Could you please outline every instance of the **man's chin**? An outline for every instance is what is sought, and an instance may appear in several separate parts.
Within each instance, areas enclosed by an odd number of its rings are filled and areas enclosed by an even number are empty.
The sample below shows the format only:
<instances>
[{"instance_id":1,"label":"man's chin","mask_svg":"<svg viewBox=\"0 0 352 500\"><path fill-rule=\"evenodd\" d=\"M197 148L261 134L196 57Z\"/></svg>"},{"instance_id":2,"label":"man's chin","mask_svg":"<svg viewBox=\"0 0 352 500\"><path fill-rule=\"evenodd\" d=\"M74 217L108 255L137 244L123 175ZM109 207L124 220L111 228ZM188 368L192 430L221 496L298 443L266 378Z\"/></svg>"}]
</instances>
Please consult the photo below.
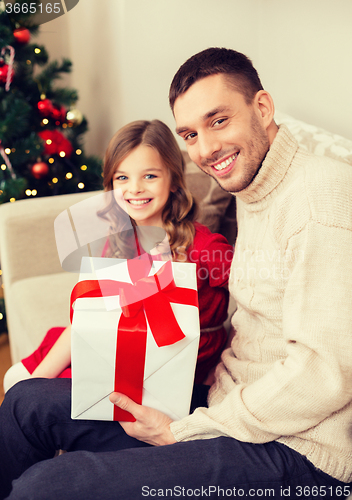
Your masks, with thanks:
<instances>
[{"instance_id":1,"label":"man's chin","mask_svg":"<svg viewBox=\"0 0 352 500\"><path fill-rule=\"evenodd\" d=\"M252 179L247 182L246 179L234 179L229 176L224 177L218 176L213 170L206 170L201 167L197 165L200 169L204 173L214 179L222 190L228 193L236 194L244 189L251 183Z\"/></svg>"},{"instance_id":2,"label":"man's chin","mask_svg":"<svg viewBox=\"0 0 352 500\"><path fill-rule=\"evenodd\" d=\"M245 188L243 187L238 185L239 183L234 181L234 179L228 178L227 179L219 177L215 175L209 174L217 183L222 190L228 193L235 194Z\"/></svg>"},{"instance_id":3,"label":"man's chin","mask_svg":"<svg viewBox=\"0 0 352 500\"><path fill-rule=\"evenodd\" d=\"M214 179L218 184L224 191L228 191L227 188L222 185L221 180L216 174L211 171L206 170L202 168L198 166L202 172Z\"/></svg>"}]
</instances>

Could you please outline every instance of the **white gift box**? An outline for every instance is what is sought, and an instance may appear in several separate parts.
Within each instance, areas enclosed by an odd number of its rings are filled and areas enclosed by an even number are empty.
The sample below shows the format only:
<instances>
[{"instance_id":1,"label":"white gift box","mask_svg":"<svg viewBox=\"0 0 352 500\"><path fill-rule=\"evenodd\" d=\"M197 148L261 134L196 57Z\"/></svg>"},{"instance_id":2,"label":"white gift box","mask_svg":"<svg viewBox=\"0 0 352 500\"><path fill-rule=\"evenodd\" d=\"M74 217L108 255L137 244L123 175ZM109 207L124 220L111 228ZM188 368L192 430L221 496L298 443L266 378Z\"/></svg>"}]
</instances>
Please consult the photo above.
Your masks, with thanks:
<instances>
[{"instance_id":1,"label":"white gift box","mask_svg":"<svg viewBox=\"0 0 352 500\"><path fill-rule=\"evenodd\" d=\"M118 325L122 314L119 295L106 297L78 298L75 302L71 333L72 369L72 397L71 418L90 420L114 420L114 406L109 400L109 395L114 391L116 354ZM142 404L160 410L175 421L188 415L193 387L195 369L198 351L200 330L198 306L181 303L174 303L170 299L172 311L185 337L174 344L158 347L148 322L145 359ZM132 284L129 274L126 260L83 257L79 281L92 280L113 280ZM196 279L196 265L191 263L169 263L172 267L173 277L176 287L197 290ZM160 261L155 261L148 276L154 275L167 263ZM131 356L128 363L134 362Z\"/></svg>"}]
</instances>

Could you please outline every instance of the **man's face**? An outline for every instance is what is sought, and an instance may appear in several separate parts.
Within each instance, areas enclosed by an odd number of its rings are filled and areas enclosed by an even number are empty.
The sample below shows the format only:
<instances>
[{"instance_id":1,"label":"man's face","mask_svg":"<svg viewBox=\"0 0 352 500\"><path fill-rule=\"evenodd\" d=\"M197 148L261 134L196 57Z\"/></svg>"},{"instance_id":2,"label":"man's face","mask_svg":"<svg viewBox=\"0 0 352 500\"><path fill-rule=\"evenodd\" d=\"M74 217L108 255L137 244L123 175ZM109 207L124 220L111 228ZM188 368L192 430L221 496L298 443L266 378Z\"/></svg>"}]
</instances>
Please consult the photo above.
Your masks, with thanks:
<instances>
[{"instance_id":1,"label":"man's face","mask_svg":"<svg viewBox=\"0 0 352 500\"><path fill-rule=\"evenodd\" d=\"M174 114L178 133L184 140L191 159L207 174L213 177L224 190L231 192L239 192L249 185L258 171L270 146L267 130L267 123L263 117L262 107L258 100L259 92L251 104L247 104L243 95L232 88L223 74L215 74L202 79L196 82L183 94L176 99L174 106Z\"/></svg>"}]
</instances>

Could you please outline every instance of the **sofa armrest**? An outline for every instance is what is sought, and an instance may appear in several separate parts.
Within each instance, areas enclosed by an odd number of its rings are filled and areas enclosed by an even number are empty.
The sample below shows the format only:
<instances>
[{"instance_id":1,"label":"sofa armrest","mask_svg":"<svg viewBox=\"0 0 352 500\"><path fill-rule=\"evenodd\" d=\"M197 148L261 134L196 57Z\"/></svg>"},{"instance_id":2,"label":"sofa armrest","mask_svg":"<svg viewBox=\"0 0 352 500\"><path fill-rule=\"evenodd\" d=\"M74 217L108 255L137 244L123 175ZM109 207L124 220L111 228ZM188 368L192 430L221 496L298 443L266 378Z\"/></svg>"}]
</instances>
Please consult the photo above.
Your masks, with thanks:
<instances>
[{"instance_id":1,"label":"sofa armrest","mask_svg":"<svg viewBox=\"0 0 352 500\"><path fill-rule=\"evenodd\" d=\"M6 203L0 206L0 256L3 273L3 279L6 293L6 287L10 286L17 281L31 277L62 272L57 252L54 231L54 221L58 214L70 206L84 199L98 193L96 192L80 193L16 201L15 203Z\"/></svg>"}]
</instances>

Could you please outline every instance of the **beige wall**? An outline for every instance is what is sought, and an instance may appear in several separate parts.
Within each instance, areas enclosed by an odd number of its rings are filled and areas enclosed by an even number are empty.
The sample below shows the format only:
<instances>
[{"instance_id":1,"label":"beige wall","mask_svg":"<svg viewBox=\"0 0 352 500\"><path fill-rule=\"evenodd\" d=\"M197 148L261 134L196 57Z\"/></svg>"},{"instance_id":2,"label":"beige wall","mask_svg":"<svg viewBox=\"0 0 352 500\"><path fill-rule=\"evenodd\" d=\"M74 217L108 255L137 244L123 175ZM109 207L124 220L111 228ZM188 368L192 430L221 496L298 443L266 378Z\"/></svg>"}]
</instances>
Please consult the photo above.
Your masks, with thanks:
<instances>
[{"instance_id":1,"label":"beige wall","mask_svg":"<svg viewBox=\"0 0 352 500\"><path fill-rule=\"evenodd\" d=\"M160 118L174 129L174 123L167 99L169 85L176 70L191 54L210 46L226 46L243 52L251 58L261 77L263 85L274 97L277 109L303 120L352 139L352 95L351 91L352 71L352 0L233 0L80 0L79 4L65 16L42 26L39 41L47 46L51 58L66 56L73 61L73 73L66 81L79 91L80 99L77 107L86 115L91 128L86 137L86 148L88 152L102 155L109 139L118 128L131 120Z\"/></svg>"}]
</instances>

